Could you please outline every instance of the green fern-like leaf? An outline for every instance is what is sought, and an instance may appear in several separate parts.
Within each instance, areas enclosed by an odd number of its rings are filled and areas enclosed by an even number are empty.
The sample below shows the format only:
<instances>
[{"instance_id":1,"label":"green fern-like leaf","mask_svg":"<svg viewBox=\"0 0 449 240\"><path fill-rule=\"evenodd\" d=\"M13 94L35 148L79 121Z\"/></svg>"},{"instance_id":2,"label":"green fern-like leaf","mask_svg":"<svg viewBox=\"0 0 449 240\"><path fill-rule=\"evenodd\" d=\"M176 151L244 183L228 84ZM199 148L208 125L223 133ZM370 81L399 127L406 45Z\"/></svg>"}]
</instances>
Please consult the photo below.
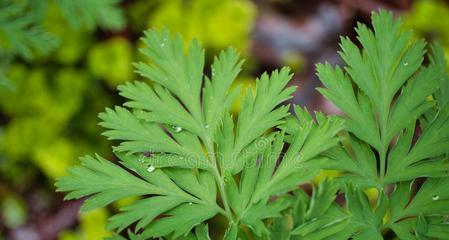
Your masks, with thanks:
<instances>
[{"instance_id":1,"label":"green fern-like leaf","mask_svg":"<svg viewBox=\"0 0 449 240\"><path fill-rule=\"evenodd\" d=\"M77 28L84 27L91 30L96 28L97 26L107 30L118 30L125 26L125 19L123 11L119 6L120 0L80 0L76 1L68 0L57 0L58 3L67 20L72 27Z\"/></svg>"},{"instance_id":2,"label":"green fern-like leaf","mask_svg":"<svg viewBox=\"0 0 449 240\"><path fill-rule=\"evenodd\" d=\"M31 59L37 55L43 55L55 48L58 42L53 36L42 28L36 9L29 9L35 6L31 4L27 4L24 2L11 1L7 0L0 3L0 54L2 57L2 61L9 55L18 55L27 60Z\"/></svg>"},{"instance_id":3,"label":"green fern-like leaf","mask_svg":"<svg viewBox=\"0 0 449 240\"><path fill-rule=\"evenodd\" d=\"M431 239L444 232L437 229L445 227L445 216L449 210L447 206L448 196L440 190L448 187L448 178L449 162L447 156L449 145L449 112L445 95L447 83L444 58L440 47L434 46L427 65L423 65L425 57L425 42L421 39L415 39L410 31L401 30L401 20L393 20L391 13L381 11L372 15L373 30L360 23L356 29L362 48L359 48L347 38L342 38L340 55L346 64L344 68L321 64L317 64L318 75L325 87L318 90L327 98L344 111L346 115L346 124L347 134L342 135L344 144L330 150L326 154L333 162L325 168L342 171L342 175L336 179L346 186L341 190L345 192L348 215L347 228L330 239L383 239L383 233L388 230L393 231L399 239ZM377 188L378 195L374 210L363 190ZM417 185L416 179L426 177L422 186ZM419 189L415 196L410 190L412 185Z\"/></svg>"}]
</instances>

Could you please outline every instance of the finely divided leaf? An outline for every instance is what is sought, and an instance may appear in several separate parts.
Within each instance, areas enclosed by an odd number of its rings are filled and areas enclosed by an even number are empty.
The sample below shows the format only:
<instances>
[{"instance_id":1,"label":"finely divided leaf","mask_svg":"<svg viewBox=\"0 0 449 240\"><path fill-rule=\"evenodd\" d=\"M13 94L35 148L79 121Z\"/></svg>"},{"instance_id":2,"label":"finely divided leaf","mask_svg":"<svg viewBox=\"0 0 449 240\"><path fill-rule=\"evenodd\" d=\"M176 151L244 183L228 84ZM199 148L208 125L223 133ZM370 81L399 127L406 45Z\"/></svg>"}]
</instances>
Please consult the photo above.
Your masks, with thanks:
<instances>
[{"instance_id":1,"label":"finely divided leaf","mask_svg":"<svg viewBox=\"0 0 449 240\"><path fill-rule=\"evenodd\" d=\"M250 203L253 187L257 178L258 168L244 168L265 151L274 139L275 134L270 133L271 129L280 126L288 114L288 106L278 106L290 98L295 88L286 86L292 77L287 67L262 76L257 82L255 95L248 91L241 111L235 119L228 112L239 91L230 89L242 65L235 50L230 47L213 60L211 77L204 76L204 51L195 39L186 52L180 36L171 37L169 31L146 31L143 40L146 46L140 51L151 60L135 64L138 73L152 81L148 83L140 82L127 83L118 87L120 95L128 99L123 107L119 106L99 114L101 120L100 125L106 129L104 135L118 144L114 149L122 167L100 157L84 160L84 166L74 168L69 171L70 175L57 182L58 191L68 191L68 199L88 197L84 209L89 210L129 196L140 196L139 200L121 209L119 213L111 217L107 228L120 232L135 223L135 230L128 235L139 239L163 237L194 239L207 239L207 228L192 230L220 213L231 223L240 221L233 218L241 213L240 223L255 227L255 231L259 234L264 230L263 220L276 216L289 205L283 201L267 202L268 193L262 202ZM240 193L227 195L229 188L224 176L233 178L240 172L243 176L240 186L233 189ZM298 175L290 175L288 187L280 186L284 192L299 182ZM239 227L234 224L231 233L232 237ZM236 203L238 199L242 200L239 208ZM321 131L328 132L327 126ZM320 153L312 152L312 157ZM267 212L259 211L267 208Z\"/></svg>"},{"instance_id":2,"label":"finely divided leaf","mask_svg":"<svg viewBox=\"0 0 449 240\"><path fill-rule=\"evenodd\" d=\"M360 23L357 28L358 39L362 46L361 50L347 38L342 38L340 55L346 64L344 68L321 64L317 66L318 75L325 87L319 90L323 95L343 110L347 117L346 125L347 133L342 136L342 144L324 153L333 163L325 167L341 171L341 175L336 180L344 184L346 207L350 216L348 228L339 237L357 239L383 239L383 233L389 228L401 239L426 239L432 236L440 236L445 232L438 230L448 222L443 217L447 212L447 196L441 190L448 187L449 111L446 99L441 93L446 92L448 78L445 72L446 65L441 48L437 46L433 47L427 66L423 65L425 54L425 42L414 37L411 32L402 30L400 20L393 20L391 13L381 11L372 15L373 30ZM365 191L375 189L377 195L369 199ZM418 189L415 196L412 189ZM424 177L428 179L415 180ZM421 186L420 181L425 181ZM374 201L375 207L371 206Z\"/></svg>"}]
</instances>

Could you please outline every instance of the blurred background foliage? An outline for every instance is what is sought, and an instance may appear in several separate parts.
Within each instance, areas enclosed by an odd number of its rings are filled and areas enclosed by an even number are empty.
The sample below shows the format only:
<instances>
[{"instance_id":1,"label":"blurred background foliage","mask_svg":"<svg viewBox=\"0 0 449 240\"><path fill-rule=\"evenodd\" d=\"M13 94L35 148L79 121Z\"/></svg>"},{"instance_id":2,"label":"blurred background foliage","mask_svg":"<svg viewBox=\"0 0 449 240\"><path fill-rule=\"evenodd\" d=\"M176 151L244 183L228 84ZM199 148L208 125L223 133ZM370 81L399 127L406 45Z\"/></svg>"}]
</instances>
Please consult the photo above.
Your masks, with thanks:
<instances>
[{"instance_id":1,"label":"blurred background foliage","mask_svg":"<svg viewBox=\"0 0 449 240\"><path fill-rule=\"evenodd\" d=\"M339 62L336 51L339 34L353 34L352 29L357 21L367 22L371 11L380 8L384 8L402 16L407 26L415 29L417 35L441 41L449 56L449 4L444 1L425 1L397 0L393 1L353 0L305 1L281 0L109 0L0 0L0 239L17 239L38 240L42 239L81 240L100 239L111 234L103 229L109 213L129 203L132 199L118 203L111 208L92 211L77 217L80 201L63 202L61 194L54 194L53 180L65 173L66 168L76 163L79 156L96 152L112 159L110 148L97 125L97 114L106 107L122 101L116 94L117 85L136 79L131 62L142 60L138 52L139 38L146 28L167 28L173 33L178 32L186 39L198 38L206 49L206 58L210 62L218 51L230 45L237 48L246 61L244 70L237 82L248 88L254 88L254 78L262 72L284 65L289 65L296 72L295 81L300 87L292 102L306 104L312 109L321 109L328 113L335 113L335 108L318 96L314 90L318 83L314 75L314 63L325 59L332 63ZM324 172L315 178L314 184L326 177L338 176L338 172ZM239 108L238 101L233 107L235 111ZM373 191L371 198L377 197Z\"/></svg>"}]
</instances>

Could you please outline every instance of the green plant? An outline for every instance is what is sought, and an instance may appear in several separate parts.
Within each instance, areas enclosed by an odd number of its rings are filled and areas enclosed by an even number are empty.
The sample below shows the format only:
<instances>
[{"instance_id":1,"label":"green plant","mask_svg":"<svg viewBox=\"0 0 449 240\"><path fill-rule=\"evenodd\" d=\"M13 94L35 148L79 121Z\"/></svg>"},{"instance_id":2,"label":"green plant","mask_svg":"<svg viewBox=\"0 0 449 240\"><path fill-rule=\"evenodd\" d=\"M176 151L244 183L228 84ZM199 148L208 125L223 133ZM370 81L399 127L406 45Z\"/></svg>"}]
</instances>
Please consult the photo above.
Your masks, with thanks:
<instances>
[{"instance_id":1,"label":"green plant","mask_svg":"<svg viewBox=\"0 0 449 240\"><path fill-rule=\"evenodd\" d=\"M287 86L291 76L287 68L264 74L257 80L255 93L248 91L237 116L230 115L229 108L238 93L238 89L230 90L230 86L239 72L242 64L233 48L222 51L212 64L210 77L203 75L204 53L197 41L192 41L187 54L179 36L172 38L167 31L147 31L143 40L146 46L142 52L152 63L135 63L138 73L152 81L128 83L119 87L120 95L128 99L124 105L109 109L99 115L103 127L107 129L103 134L118 144L114 149L120 165L111 162L98 155L82 157L80 166L69 169L69 175L60 179L56 184L58 191L68 192L66 199L87 198L81 211L98 208L129 196L140 196L139 200L124 208L110 219L108 228L117 232L128 228L129 239L147 239L156 237L194 239L209 239L207 221L220 214L228 221L224 239L378 239L394 235L402 239L446 239L449 235L447 222L449 193L445 190L449 185L447 152L449 146L449 108L446 89L448 79L444 72L445 61L440 47L434 46L428 65L424 67L425 41L414 39L409 31L401 31L401 21L393 21L391 14L382 11L373 14L374 32L361 23L357 28L362 51L347 38L342 38L341 55L347 66L343 68L322 64L317 65L318 76L326 87L319 91L347 114L345 118L317 113L313 116L299 106L294 107L295 116L289 116L289 106L281 104L290 98L296 88ZM297 185L309 182L322 169L341 170L341 176L314 186L310 196ZM375 188L379 196L372 207L364 191ZM334 201L339 193L345 194L345 203ZM123 239L118 234L111 239Z\"/></svg>"},{"instance_id":2,"label":"green plant","mask_svg":"<svg viewBox=\"0 0 449 240\"><path fill-rule=\"evenodd\" d=\"M446 26L449 24L449 6L446 2L438 0L435 1L419 0L414 2L412 7L408 13L404 14L404 25L407 27L413 28L415 33L425 37L439 41L444 48L447 56L448 52L449 38L449 31ZM440 21L432 21L431 18L436 18Z\"/></svg>"},{"instance_id":3,"label":"green plant","mask_svg":"<svg viewBox=\"0 0 449 240\"><path fill-rule=\"evenodd\" d=\"M100 79L104 79L110 86L114 87L127 81L132 79L133 70L131 65L129 64L132 60L132 46L125 38L116 37L96 44L90 49L88 56L88 64L90 70L94 76Z\"/></svg>"},{"instance_id":4,"label":"green plant","mask_svg":"<svg viewBox=\"0 0 449 240\"><path fill-rule=\"evenodd\" d=\"M247 53L250 45L248 35L250 34L255 23L256 13L256 8L255 4L247 0L228 0L224 1L210 0L199 0L191 1L174 0L170 1L160 1L153 13L149 16L148 20L147 27L158 28L165 27L173 31L179 32L188 41L194 38L199 39L205 48L209 50L209 55L212 51L214 54L226 46L231 45L237 49L245 56Z\"/></svg>"},{"instance_id":5,"label":"green plant","mask_svg":"<svg viewBox=\"0 0 449 240\"><path fill-rule=\"evenodd\" d=\"M381 239L395 236L400 239L447 239L449 235L449 227L447 219L449 212L447 188L449 184L448 172L449 164L447 154L449 150L449 108L447 97L449 79L445 72L446 64L441 46L437 45L433 46L427 60L428 64L424 65L426 46L425 40L414 38L410 30L405 31L401 30L401 20L394 21L390 13L383 11L372 16L373 30L360 23L356 29L361 49L347 38L342 38L340 56L347 65L342 68L325 64L317 64L317 73L324 86L318 90L346 114L345 130L342 134L342 144L324 153L331 161L325 168L341 171L341 175L334 180L345 195L345 204L344 209L333 203L337 189L331 184L326 183L318 187L310 199L301 195L296 207L300 212L295 213L299 219L292 233L308 239ZM365 192L375 188L378 196L371 204ZM310 205L304 211L304 201ZM321 207L315 208L318 203Z\"/></svg>"},{"instance_id":6,"label":"green plant","mask_svg":"<svg viewBox=\"0 0 449 240\"><path fill-rule=\"evenodd\" d=\"M15 86L5 76L10 63L15 57L19 57L29 62L37 58L49 55L58 45L61 40L73 39L73 35L78 36L79 33L67 33L67 28L62 30L54 27L51 29L43 25L46 15L52 15L52 10L56 7L54 1L39 1L25 0L21 1L5 0L0 3L0 87L6 87L13 90ZM120 0L103 0L99 1L85 0L74 1L66 0L56 0L58 8L64 13L62 15L63 19L57 19L67 21L72 29L78 30L85 29L92 31L98 26L106 30L119 30L125 26L125 20L123 12L118 6ZM79 48L85 44L79 42L75 42ZM57 33L51 32L57 30ZM68 34L71 38L66 37Z\"/></svg>"}]
</instances>

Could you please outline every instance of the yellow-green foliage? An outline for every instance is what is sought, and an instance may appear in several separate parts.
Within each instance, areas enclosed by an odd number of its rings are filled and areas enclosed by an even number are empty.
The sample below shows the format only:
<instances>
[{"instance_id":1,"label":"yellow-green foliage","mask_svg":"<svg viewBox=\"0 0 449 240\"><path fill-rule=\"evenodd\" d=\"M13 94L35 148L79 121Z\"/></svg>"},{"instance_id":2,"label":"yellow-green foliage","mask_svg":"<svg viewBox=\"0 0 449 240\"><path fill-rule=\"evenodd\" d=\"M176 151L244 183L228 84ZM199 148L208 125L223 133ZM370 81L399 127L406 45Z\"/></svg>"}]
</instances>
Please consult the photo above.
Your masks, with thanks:
<instances>
[{"instance_id":1,"label":"yellow-green foliage","mask_svg":"<svg viewBox=\"0 0 449 240\"><path fill-rule=\"evenodd\" d=\"M107 231L105 229L106 221L109 216L108 212L104 209L96 209L96 210L86 213L81 214L80 219L80 226L78 230L72 231L65 231L61 233L58 239L61 240L97 240L112 235Z\"/></svg>"},{"instance_id":2,"label":"yellow-green foliage","mask_svg":"<svg viewBox=\"0 0 449 240\"><path fill-rule=\"evenodd\" d=\"M128 40L119 37L115 37L104 42L100 42L94 45L89 52L88 61L89 69L95 77L106 80L111 87L114 87L127 81L133 80L132 66L129 64L132 60L132 47Z\"/></svg>"},{"instance_id":3,"label":"yellow-green foliage","mask_svg":"<svg viewBox=\"0 0 449 240\"><path fill-rule=\"evenodd\" d=\"M156 12L150 15L148 27L167 27L171 30L181 33L185 39L189 41L194 38L198 38L203 43L205 47L214 50L218 50L224 48L229 45L231 45L243 51L247 50L249 43L249 35L253 26L256 10L254 5L251 1L243 0L202 0L190 1L175 0L171 1L162 1Z\"/></svg>"},{"instance_id":4,"label":"yellow-green foliage","mask_svg":"<svg viewBox=\"0 0 449 240\"><path fill-rule=\"evenodd\" d=\"M56 48L49 57L53 60L65 64L73 64L80 60L83 56L93 40L93 34L89 31L85 29L81 28L76 30L72 30L68 31L68 27L64 17L57 5L52 2L50 2L48 6L47 12L43 21L43 26L54 36L58 38L60 43L60 47Z\"/></svg>"},{"instance_id":5,"label":"yellow-green foliage","mask_svg":"<svg viewBox=\"0 0 449 240\"><path fill-rule=\"evenodd\" d=\"M10 161L33 160L49 177L53 178L61 175L65 172L65 168L74 163L77 155L87 150L84 143L79 143L72 135L71 139L66 136L72 120L81 110L88 85L91 79L87 73L73 68L60 68L52 75L44 68L30 69L24 66L16 64L11 67L8 75L16 87L16 91L4 91L0 96L0 106L3 112L12 118L10 122L5 126L0 147L3 154L7 156ZM8 173L8 169L3 169Z\"/></svg>"},{"instance_id":6,"label":"yellow-green foliage","mask_svg":"<svg viewBox=\"0 0 449 240\"><path fill-rule=\"evenodd\" d=\"M446 57L449 57L449 5L443 1L437 0L420 0L415 2L410 12L404 14L404 27L409 28L413 28L418 35L433 39L440 41L443 46L445 53Z\"/></svg>"}]
</instances>

